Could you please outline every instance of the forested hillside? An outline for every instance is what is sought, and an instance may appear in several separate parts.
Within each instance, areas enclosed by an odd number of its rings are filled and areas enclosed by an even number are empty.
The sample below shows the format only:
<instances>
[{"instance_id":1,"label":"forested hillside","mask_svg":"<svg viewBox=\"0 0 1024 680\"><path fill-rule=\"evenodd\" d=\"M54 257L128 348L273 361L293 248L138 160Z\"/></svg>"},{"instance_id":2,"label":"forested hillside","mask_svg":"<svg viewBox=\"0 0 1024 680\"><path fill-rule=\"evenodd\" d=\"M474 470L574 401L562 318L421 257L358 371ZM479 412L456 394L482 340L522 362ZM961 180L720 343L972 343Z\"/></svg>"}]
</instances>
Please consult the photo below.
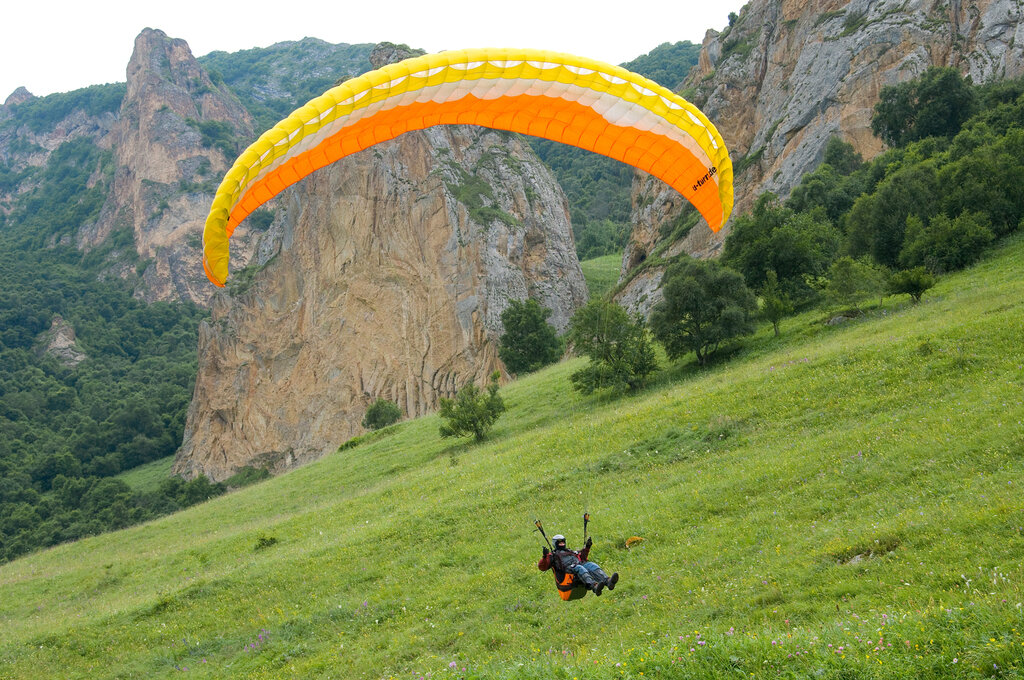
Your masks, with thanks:
<instances>
[{"instance_id":1,"label":"forested hillside","mask_svg":"<svg viewBox=\"0 0 1024 680\"><path fill-rule=\"evenodd\" d=\"M231 53L216 51L197 59L207 69L214 81L227 84L253 116L257 132L262 133L297 108L339 82L366 72L371 68L368 58L373 44L332 44L313 38L305 38L299 41L277 43L265 48L256 48Z\"/></svg>"},{"instance_id":2,"label":"forested hillside","mask_svg":"<svg viewBox=\"0 0 1024 680\"><path fill-rule=\"evenodd\" d=\"M139 264L129 229L116 232L101 249L83 252L72 246L77 228L96 219L112 174L111 157L85 138L76 138L55 150L44 167L6 173L31 186L12 201L12 212L0 218L0 560L13 558L36 548L124 526L181 507L173 492L144 499L132 494L126 485L110 478L123 470L172 454L179 445L195 375L197 327L205 312L191 304L145 303L132 296L130 283L114 275L119 263ZM15 111L15 116L42 126L64 117L69 106L111 107L124 88L106 87L34 100ZM69 327L75 341L61 353L50 348L55 323Z\"/></svg>"}]
</instances>

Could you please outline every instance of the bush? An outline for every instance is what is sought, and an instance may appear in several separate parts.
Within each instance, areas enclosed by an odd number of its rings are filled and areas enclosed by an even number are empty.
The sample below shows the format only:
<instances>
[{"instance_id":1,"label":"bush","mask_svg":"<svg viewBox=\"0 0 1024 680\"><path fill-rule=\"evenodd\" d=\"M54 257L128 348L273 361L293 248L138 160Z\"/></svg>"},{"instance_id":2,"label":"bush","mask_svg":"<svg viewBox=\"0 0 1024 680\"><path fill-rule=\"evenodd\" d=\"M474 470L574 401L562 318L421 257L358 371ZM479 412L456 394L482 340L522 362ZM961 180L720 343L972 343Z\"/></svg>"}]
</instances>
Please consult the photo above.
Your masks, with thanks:
<instances>
[{"instance_id":1,"label":"bush","mask_svg":"<svg viewBox=\"0 0 1024 680\"><path fill-rule=\"evenodd\" d=\"M575 313L571 321L568 337L576 352L589 357L590 362L587 366L571 375L570 380L574 388L584 394L589 394L599 389L610 389L615 392L637 389L643 385L650 374L657 370L657 361L642 316L632 319L620 306L604 301L592 301Z\"/></svg>"},{"instance_id":2,"label":"bush","mask_svg":"<svg viewBox=\"0 0 1024 680\"><path fill-rule=\"evenodd\" d=\"M557 361L562 353L562 346L555 329L545 320L553 313L550 309L542 307L535 300L529 299L524 301L510 300L510 305L501 314L504 332L500 339L499 356L509 371L517 374L530 372Z\"/></svg>"},{"instance_id":3,"label":"bush","mask_svg":"<svg viewBox=\"0 0 1024 680\"><path fill-rule=\"evenodd\" d=\"M398 421L402 415L402 410L396 403L382 398L379 398L368 408L362 421L362 426L367 429L376 430L386 427Z\"/></svg>"},{"instance_id":4,"label":"bush","mask_svg":"<svg viewBox=\"0 0 1024 680\"><path fill-rule=\"evenodd\" d=\"M943 273L960 269L974 263L995 238L988 218L985 214L964 212L953 221L944 215L937 215L925 225L922 220L912 217L908 218L906 238L899 258L901 264L908 267L924 266L933 273Z\"/></svg>"},{"instance_id":5,"label":"bush","mask_svg":"<svg viewBox=\"0 0 1024 680\"><path fill-rule=\"evenodd\" d=\"M919 303L924 292L935 285L935 277L922 266L913 269L900 271L892 275L889 281L889 290L891 294L906 294L910 295L914 304Z\"/></svg>"},{"instance_id":6,"label":"bush","mask_svg":"<svg viewBox=\"0 0 1024 680\"><path fill-rule=\"evenodd\" d=\"M494 423L505 409L503 401L498 394L498 380L500 375L497 371L490 376L490 381L485 394L473 383L468 384L459 391L454 399L441 398L439 414L446 422L441 425L439 430L442 437L456 437L472 434L477 442L482 441Z\"/></svg>"},{"instance_id":7,"label":"bush","mask_svg":"<svg viewBox=\"0 0 1024 680\"><path fill-rule=\"evenodd\" d=\"M882 269L868 260L855 260L847 255L832 263L826 278L825 292L829 302L841 306L856 308L860 300L868 296L880 295L885 289L886 275Z\"/></svg>"},{"instance_id":8,"label":"bush","mask_svg":"<svg viewBox=\"0 0 1024 680\"><path fill-rule=\"evenodd\" d=\"M704 365L721 344L733 338L754 333L753 317L757 309L756 299L744 282L740 274L715 262L686 259L673 265L666 271L662 284L664 300L656 305L651 315L651 327L655 336L664 346L670 358L675 359L693 350L699 364Z\"/></svg>"}]
</instances>

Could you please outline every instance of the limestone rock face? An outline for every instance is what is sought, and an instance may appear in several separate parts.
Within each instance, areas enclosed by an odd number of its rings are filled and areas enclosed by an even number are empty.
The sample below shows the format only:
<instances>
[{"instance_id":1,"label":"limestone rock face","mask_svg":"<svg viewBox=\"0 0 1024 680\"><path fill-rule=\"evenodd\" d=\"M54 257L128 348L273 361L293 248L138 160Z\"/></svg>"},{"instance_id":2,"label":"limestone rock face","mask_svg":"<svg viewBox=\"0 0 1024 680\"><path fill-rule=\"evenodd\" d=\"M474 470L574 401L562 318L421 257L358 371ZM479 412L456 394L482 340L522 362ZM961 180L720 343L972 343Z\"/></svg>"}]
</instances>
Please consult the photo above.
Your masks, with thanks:
<instances>
[{"instance_id":1,"label":"limestone rock face","mask_svg":"<svg viewBox=\"0 0 1024 680\"><path fill-rule=\"evenodd\" d=\"M4 102L4 106L8 106L17 105L31 100L35 98L25 87L22 86L15 89Z\"/></svg>"},{"instance_id":2,"label":"limestone rock face","mask_svg":"<svg viewBox=\"0 0 1024 680\"><path fill-rule=\"evenodd\" d=\"M43 334L42 341L42 351L54 357L65 366L73 367L85 360L88 356L77 346L75 329L59 315L55 315L52 320L50 329Z\"/></svg>"},{"instance_id":3,"label":"limestone rock face","mask_svg":"<svg viewBox=\"0 0 1024 680\"><path fill-rule=\"evenodd\" d=\"M379 397L395 400L410 418L433 410L440 396L451 396L468 381L482 382L501 365L497 355L501 313L511 298L533 297L554 311L550 322L564 330L573 311L586 301L586 288L574 250L566 200L553 177L517 136L478 128L447 126L404 135L319 170L278 198L276 220L257 246L253 262L243 271L232 270L228 292L214 298L212 321L201 326L198 381L174 471L189 477L201 473L220 481L248 463L279 470L319 457L358 432L366 407Z\"/></svg>"},{"instance_id":4,"label":"limestone rock face","mask_svg":"<svg viewBox=\"0 0 1024 680\"><path fill-rule=\"evenodd\" d=\"M1024 74L1024 10L1016 0L985 0L942 2L929 0L751 0L732 27L721 33L707 32L699 62L687 80L690 98L707 113L727 142L737 174L735 215L750 209L758 195L768 190L785 197L801 178L820 163L829 138L839 135L868 160L884 150L881 142L871 134L870 122L881 88L917 77L931 66L953 66L977 83ZM643 259L660 246L685 201L663 183L638 172L634 181L633 236L624 257L624 267ZM674 246L700 258L718 255L729 226L714 235L702 221ZM654 297L654 290L622 292L633 299ZM650 275L636 285L650 286Z\"/></svg>"},{"instance_id":5,"label":"limestone rock face","mask_svg":"<svg viewBox=\"0 0 1024 680\"><path fill-rule=\"evenodd\" d=\"M213 292L201 270L201 233L218 180L233 159L237 150L228 146L227 137L250 139L253 135L250 115L223 85L215 85L194 58L185 40L171 39L159 30L145 29L136 39L135 48L127 69L127 92L122 104L115 134L114 157L116 168L112 189L96 224L79 232L79 247L88 248L101 244L116 229L131 228L140 258L148 264L142 275L141 295L148 300L186 299L206 304ZM243 261L249 254L242 248L236 257Z\"/></svg>"}]
</instances>

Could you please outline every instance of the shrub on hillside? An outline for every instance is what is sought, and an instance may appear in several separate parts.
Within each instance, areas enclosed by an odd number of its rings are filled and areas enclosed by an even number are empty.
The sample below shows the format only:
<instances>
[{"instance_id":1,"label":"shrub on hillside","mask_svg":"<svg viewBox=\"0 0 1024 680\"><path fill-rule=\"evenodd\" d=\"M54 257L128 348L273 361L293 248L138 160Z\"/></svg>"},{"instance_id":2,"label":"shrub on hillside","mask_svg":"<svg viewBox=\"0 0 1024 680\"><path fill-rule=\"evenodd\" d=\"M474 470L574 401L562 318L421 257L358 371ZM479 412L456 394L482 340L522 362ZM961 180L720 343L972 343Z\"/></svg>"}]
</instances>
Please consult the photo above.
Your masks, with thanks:
<instances>
[{"instance_id":1,"label":"shrub on hillside","mask_svg":"<svg viewBox=\"0 0 1024 680\"><path fill-rule=\"evenodd\" d=\"M482 441L494 423L505 409L504 402L498 394L500 374L495 371L491 376L486 392L482 391L473 383L469 383L460 390L454 399L441 398L439 414L444 421L439 429L441 437L458 437L472 434L477 442Z\"/></svg>"},{"instance_id":2,"label":"shrub on hillside","mask_svg":"<svg viewBox=\"0 0 1024 680\"><path fill-rule=\"evenodd\" d=\"M806 303L817 294L805 282L805 275L823 275L839 249L840 233L823 217L816 212L796 213L788 207L782 206L774 195L767 193L760 196L751 213L737 217L725 244L721 263L741 273L747 286L758 288L764 285L766 272L771 270L776 272L780 288L796 304Z\"/></svg>"},{"instance_id":3,"label":"shrub on hillside","mask_svg":"<svg viewBox=\"0 0 1024 680\"><path fill-rule=\"evenodd\" d=\"M977 111L977 96L969 79L964 79L956 69L948 67L931 67L917 79L882 88L879 101L875 106L872 121L873 133L891 146L898 146L933 136L951 137L961 130L961 126Z\"/></svg>"},{"instance_id":4,"label":"shrub on hillside","mask_svg":"<svg viewBox=\"0 0 1024 680\"><path fill-rule=\"evenodd\" d=\"M379 398L368 408L362 421L362 427L372 430L376 430L381 429L397 422L402 417L402 410L396 403L382 398Z\"/></svg>"},{"instance_id":5,"label":"shrub on hillside","mask_svg":"<svg viewBox=\"0 0 1024 680\"><path fill-rule=\"evenodd\" d=\"M906 294L910 295L914 304L919 303L924 292L935 285L935 277L922 266L907 270L894 273L889 279L889 293L894 294Z\"/></svg>"},{"instance_id":6,"label":"shrub on hillside","mask_svg":"<svg viewBox=\"0 0 1024 680\"><path fill-rule=\"evenodd\" d=\"M904 244L900 254L900 263L907 267L923 266L933 273L939 274L960 269L976 262L995 238L988 218L985 214L964 212L954 220L944 215L937 215L925 224L922 220L912 217L907 219L907 231Z\"/></svg>"},{"instance_id":7,"label":"shrub on hillside","mask_svg":"<svg viewBox=\"0 0 1024 680\"><path fill-rule=\"evenodd\" d=\"M886 290L887 276L885 270L866 259L856 260L848 256L837 258L829 268L824 289L826 297L830 303L840 306L857 308L859 302L866 297L880 295Z\"/></svg>"},{"instance_id":8,"label":"shrub on hillside","mask_svg":"<svg viewBox=\"0 0 1024 680\"><path fill-rule=\"evenodd\" d=\"M596 299L577 311L570 322L568 338L577 353L587 356L590 360L588 365L569 376L574 389L586 395L600 389L610 389L615 392L637 389L643 385L650 374L657 370L657 360L644 322L641 317L631 318L620 306Z\"/></svg>"},{"instance_id":9,"label":"shrub on hillside","mask_svg":"<svg viewBox=\"0 0 1024 680\"><path fill-rule=\"evenodd\" d=\"M553 311L544 307L534 300L528 299L524 301L510 300L509 306L501 314L504 331L500 339L499 357L510 372L518 374L531 372L558 360L562 353L562 345L557 335L557 330L546 321Z\"/></svg>"}]
</instances>

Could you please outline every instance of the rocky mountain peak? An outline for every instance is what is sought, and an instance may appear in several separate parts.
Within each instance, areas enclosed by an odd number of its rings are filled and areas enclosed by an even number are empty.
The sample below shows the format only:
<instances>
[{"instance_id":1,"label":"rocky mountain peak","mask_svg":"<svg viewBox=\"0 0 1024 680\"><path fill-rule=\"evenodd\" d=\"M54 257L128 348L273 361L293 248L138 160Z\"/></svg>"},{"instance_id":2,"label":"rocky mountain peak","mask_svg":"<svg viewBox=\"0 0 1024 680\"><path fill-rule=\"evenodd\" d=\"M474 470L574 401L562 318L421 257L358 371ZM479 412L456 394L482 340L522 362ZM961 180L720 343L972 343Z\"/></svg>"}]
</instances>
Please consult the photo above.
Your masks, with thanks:
<instances>
[{"instance_id":1,"label":"rocky mountain peak","mask_svg":"<svg viewBox=\"0 0 1024 680\"><path fill-rule=\"evenodd\" d=\"M13 91L7 98L4 103L4 106L16 105L35 99L35 96L23 86L20 86Z\"/></svg>"},{"instance_id":2,"label":"rocky mountain peak","mask_svg":"<svg viewBox=\"0 0 1024 680\"><path fill-rule=\"evenodd\" d=\"M104 241L114 230L131 229L140 260L147 265L139 271L143 278L142 295L148 299L187 299L206 304L213 292L199 268L202 227L219 179L239 150L233 140L254 138L250 115L223 84L217 84L194 58L186 41L169 38L164 32L147 28L138 36L127 69L127 91L120 110L115 147L116 172L112 188L97 224L79 234L80 247L90 248ZM244 250L234 256L244 262L248 255Z\"/></svg>"},{"instance_id":3,"label":"rocky mountain peak","mask_svg":"<svg viewBox=\"0 0 1024 680\"><path fill-rule=\"evenodd\" d=\"M388 42L383 42L376 44L369 56L369 60L374 69L378 69L388 64L397 63L411 57L418 56L425 54L424 50L411 48L406 45L399 45Z\"/></svg>"}]
</instances>

